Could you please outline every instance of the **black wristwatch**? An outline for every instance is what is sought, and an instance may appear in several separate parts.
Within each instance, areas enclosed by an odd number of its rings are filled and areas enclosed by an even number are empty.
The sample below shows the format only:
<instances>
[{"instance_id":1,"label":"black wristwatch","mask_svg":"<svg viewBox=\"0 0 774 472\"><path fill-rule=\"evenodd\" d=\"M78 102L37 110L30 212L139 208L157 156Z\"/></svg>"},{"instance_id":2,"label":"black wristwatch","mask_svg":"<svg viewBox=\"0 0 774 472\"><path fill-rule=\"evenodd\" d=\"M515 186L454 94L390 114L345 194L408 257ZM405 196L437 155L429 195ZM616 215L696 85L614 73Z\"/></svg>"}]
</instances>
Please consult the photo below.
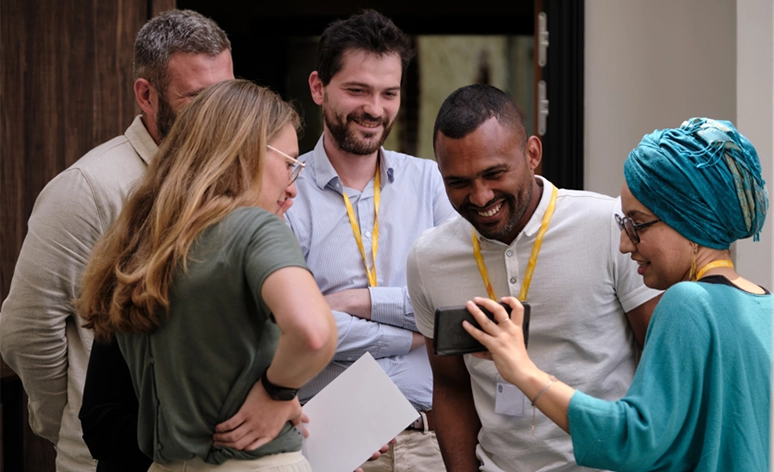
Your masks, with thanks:
<instances>
[{"instance_id":1,"label":"black wristwatch","mask_svg":"<svg viewBox=\"0 0 774 472\"><path fill-rule=\"evenodd\" d=\"M264 389L273 400L278 401L290 401L296 398L298 391L299 390L280 386L273 384L267 377L268 366L261 377L261 382Z\"/></svg>"}]
</instances>

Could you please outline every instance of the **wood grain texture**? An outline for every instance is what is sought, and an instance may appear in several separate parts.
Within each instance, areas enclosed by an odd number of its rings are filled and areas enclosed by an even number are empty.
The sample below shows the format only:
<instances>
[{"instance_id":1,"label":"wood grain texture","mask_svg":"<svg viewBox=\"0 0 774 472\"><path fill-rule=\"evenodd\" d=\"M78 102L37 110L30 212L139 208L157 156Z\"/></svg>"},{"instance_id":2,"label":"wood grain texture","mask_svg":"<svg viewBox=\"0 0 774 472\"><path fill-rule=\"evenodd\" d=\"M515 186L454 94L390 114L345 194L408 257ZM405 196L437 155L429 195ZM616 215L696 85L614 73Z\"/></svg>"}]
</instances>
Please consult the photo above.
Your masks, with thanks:
<instances>
[{"instance_id":1,"label":"wood grain texture","mask_svg":"<svg viewBox=\"0 0 774 472\"><path fill-rule=\"evenodd\" d=\"M137 32L150 16L148 11L157 12L175 8L176 0L119 0L106 2L98 0L2 0L0 4L0 301L7 296L14 268L27 228L27 222L36 199L45 184L95 146L124 132L138 112L132 89L132 67L133 45ZM35 436L28 427L25 401L3 404L1 435L3 439L1 471L49 472L54 470L54 449L48 442ZM0 376L11 380L15 374L4 362L0 362ZM5 419L18 418L21 413L24 419L21 432L17 421L10 431ZM7 447L8 439L22 437L21 451L15 442L12 451Z\"/></svg>"}]
</instances>

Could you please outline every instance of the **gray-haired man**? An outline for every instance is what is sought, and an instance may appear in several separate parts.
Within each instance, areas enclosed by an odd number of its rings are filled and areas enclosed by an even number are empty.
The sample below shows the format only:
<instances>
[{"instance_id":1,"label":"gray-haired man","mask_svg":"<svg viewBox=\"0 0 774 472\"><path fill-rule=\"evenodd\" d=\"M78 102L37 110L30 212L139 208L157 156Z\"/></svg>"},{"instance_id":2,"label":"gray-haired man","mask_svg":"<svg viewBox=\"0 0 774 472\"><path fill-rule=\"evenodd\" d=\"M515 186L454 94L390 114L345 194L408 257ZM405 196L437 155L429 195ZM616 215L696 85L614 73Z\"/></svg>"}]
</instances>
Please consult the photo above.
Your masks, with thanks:
<instances>
[{"instance_id":1,"label":"gray-haired man","mask_svg":"<svg viewBox=\"0 0 774 472\"><path fill-rule=\"evenodd\" d=\"M125 197L157 151L157 146L172 126L176 113L205 87L233 77L230 42L223 31L212 21L192 11L172 10L152 19L142 28L135 43L134 60L134 94L142 112L123 134L93 149L46 185L35 204L7 298L0 313L0 350L6 362L19 374L29 398L30 424L34 432L52 442L57 450L56 471L93 471L96 465L83 441L78 414L81 404L84 380L92 342L92 333L83 328L70 303L80 292L80 280L92 247L119 214Z\"/></svg>"}]
</instances>

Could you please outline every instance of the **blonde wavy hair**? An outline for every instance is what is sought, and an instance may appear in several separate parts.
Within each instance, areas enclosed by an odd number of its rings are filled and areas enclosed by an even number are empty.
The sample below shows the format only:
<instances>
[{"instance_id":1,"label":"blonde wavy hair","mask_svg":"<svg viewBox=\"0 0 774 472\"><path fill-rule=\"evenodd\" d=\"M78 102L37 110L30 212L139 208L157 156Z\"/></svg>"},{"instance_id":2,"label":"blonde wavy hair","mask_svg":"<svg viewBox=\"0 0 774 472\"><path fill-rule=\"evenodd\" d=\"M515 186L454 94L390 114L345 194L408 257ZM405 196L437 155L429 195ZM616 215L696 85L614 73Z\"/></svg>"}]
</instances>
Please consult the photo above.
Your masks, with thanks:
<instances>
[{"instance_id":1,"label":"blonde wavy hair","mask_svg":"<svg viewBox=\"0 0 774 472\"><path fill-rule=\"evenodd\" d=\"M266 146L289 122L298 130L301 124L297 113L273 91L244 80L230 80L211 86L194 99L179 115L144 177L126 203L118 219L93 249L84 275L81 294L75 302L76 310L86 320L85 327L93 329L97 340L108 341L114 333L150 333L159 327L169 308L168 293L173 274L179 269L186 270L187 254L196 237L204 230L219 221L238 206L254 206L260 193Z\"/></svg>"}]
</instances>

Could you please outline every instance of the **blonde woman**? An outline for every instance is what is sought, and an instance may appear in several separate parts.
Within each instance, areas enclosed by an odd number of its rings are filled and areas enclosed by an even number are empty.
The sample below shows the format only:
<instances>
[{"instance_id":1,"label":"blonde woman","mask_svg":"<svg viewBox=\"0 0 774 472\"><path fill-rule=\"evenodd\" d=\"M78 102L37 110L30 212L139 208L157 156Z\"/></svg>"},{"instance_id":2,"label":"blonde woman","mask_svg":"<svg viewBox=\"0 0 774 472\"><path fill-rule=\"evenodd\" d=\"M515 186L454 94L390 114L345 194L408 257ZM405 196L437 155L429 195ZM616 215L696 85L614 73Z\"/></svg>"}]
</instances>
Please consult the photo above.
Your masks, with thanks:
<instances>
[{"instance_id":1,"label":"blonde woman","mask_svg":"<svg viewBox=\"0 0 774 472\"><path fill-rule=\"evenodd\" d=\"M203 470L310 471L309 465L300 453L301 437L294 425L301 420L301 409L294 392L329 363L335 348L336 330L332 315L305 264L295 239L278 215L289 207L296 192L293 182L304 165L296 162L298 115L274 93L247 81L231 80L207 88L179 116L149 170L112 228L94 249L84 277L83 290L76 306L99 341L115 336L127 362L139 403L138 437L140 449L155 461L150 470L162 471ZM234 434L241 444L213 444L216 425L236 416ZM243 403L250 406L250 412L239 410Z\"/></svg>"}]
</instances>

